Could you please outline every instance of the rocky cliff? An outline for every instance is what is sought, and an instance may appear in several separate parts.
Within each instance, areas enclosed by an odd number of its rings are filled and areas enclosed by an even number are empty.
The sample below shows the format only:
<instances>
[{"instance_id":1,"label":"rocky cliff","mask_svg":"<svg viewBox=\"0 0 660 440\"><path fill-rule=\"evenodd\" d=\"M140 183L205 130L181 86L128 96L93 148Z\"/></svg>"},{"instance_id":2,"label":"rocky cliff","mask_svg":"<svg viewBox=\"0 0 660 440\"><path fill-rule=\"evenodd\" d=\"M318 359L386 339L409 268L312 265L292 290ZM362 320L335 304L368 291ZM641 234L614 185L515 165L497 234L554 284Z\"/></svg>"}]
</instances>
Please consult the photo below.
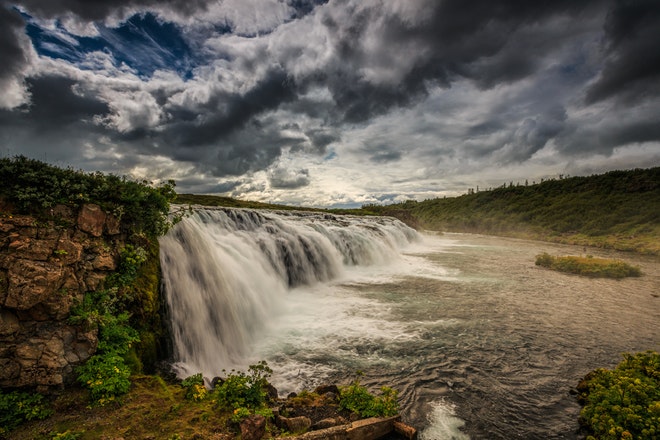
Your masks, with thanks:
<instances>
[{"instance_id":1,"label":"rocky cliff","mask_svg":"<svg viewBox=\"0 0 660 440\"><path fill-rule=\"evenodd\" d=\"M83 325L72 325L68 320L73 305L82 300L85 293L100 288L106 276L116 269L120 250L125 241L118 219L111 214L103 212L99 206L92 204L83 205L77 212L63 205L55 206L46 219L23 215L14 215L11 207L0 200L0 388L27 387L43 392L62 387L74 379L73 369L94 354L97 344L97 329Z\"/></svg>"}]
</instances>

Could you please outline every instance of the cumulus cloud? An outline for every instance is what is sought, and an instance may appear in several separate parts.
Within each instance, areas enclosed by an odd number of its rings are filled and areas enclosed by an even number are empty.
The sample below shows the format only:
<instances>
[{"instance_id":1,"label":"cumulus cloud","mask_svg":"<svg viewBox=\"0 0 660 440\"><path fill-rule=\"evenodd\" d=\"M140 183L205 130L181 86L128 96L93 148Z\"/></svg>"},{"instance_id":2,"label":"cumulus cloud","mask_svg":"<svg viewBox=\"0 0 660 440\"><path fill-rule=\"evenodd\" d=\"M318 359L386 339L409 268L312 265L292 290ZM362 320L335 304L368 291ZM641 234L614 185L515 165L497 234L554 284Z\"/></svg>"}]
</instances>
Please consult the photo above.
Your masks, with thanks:
<instances>
[{"instance_id":1,"label":"cumulus cloud","mask_svg":"<svg viewBox=\"0 0 660 440\"><path fill-rule=\"evenodd\" d=\"M176 177L181 191L219 192L285 202L332 205L422 198L454 192L463 185L488 187L501 169L505 176L562 173L575 159L596 155L614 168L634 161L625 157L627 151L643 166L657 159L646 147L660 144L656 116L660 110L660 64L654 44L660 37L660 7L653 1L605 0L534 2L476 0L468 7L461 0L388 0L223 0L116 0L105 2L82 2L70 0L5 0L0 11L0 148L79 167L161 178Z\"/></svg>"},{"instance_id":2,"label":"cumulus cloud","mask_svg":"<svg viewBox=\"0 0 660 440\"><path fill-rule=\"evenodd\" d=\"M294 189L306 186L310 184L309 171L306 169L291 169L281 166L277 166L269 171L268 178L271 187L278 189Z\"/></svg>"},{"instance_id":3,"label":"cumulus cloud","mask_svg":"<svg viewBox=\"0 0 660 440\"><path fill-rule=\"evenodd\" d=\"M0 52L3 56L0 65L0 108L11 109L27 102L28 96L24 81L24 77L28 70L29 60L32 56L30 42L22 32L23 22L18 12L0 3Z\"/></svg>"}]
</instances>

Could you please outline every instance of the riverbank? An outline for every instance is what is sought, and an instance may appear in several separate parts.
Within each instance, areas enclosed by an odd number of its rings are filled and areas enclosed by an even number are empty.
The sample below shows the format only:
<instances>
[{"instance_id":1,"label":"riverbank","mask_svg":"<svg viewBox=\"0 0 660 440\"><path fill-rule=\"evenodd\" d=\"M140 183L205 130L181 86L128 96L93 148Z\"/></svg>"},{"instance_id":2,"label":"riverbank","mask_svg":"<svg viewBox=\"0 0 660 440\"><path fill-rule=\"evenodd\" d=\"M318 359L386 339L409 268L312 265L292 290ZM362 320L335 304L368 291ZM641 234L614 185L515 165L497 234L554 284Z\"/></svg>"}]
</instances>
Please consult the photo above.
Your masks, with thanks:
<instances>
[{"instance_id":1,"label":"riverbank","mask_svg":"<svg viewBox=\"0 0 660 440\"><path fill-rule=\"evenodd\" d=\"M102 406L90 406L86 390L79 388L71 388L61 395L52 399L50 406L54 413L48 419L26 422L11 432L0 434L0 439L24 440L169 439L211 439L218 440L240 438L289 438L294 434L316 438L329 428L336 436L347 430L363 429L365 433L374 432L380 437L380 433L391 434L393 438L415 438L416 430L400 421L400 416L377 418L364 417L340 407L337 386L318 387L314 392L303 392L283 398L273 398L268 405L273 416L265 420L263 437L258 433L247 434L235 419L235 411L218 409L216 400L212 398L192 398L186 396L187 390L177 381L168 381L157 375L140 375L131 377L131 389L118 403ZM395 428L404 433L396 435Z\"/></svg>"}]
</instances>

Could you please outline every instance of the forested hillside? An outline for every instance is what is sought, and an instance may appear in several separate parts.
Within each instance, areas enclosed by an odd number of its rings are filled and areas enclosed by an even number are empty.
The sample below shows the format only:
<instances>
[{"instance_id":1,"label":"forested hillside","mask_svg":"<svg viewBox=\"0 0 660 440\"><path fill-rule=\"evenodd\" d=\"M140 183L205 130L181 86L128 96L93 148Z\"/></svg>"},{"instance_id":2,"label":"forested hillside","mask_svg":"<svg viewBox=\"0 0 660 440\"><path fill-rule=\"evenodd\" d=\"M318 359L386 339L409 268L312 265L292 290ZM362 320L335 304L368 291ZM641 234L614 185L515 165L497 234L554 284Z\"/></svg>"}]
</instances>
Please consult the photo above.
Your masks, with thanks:
<instances>
[{"instance_id":1,"label":"forested hillside","mask_svg":"<svg viewBox=\"0 0 660 440\"><path fill-rule=\"evenodd\" d=\"M531 185L510 185L486 191L474 192L458 197L433 199L420 202L409 201L404 203L384 206L366 205L361 209L366 213L395 216L412 225L424 229L446 231L483 233L540 239L584 245L590 245L649 253L660 254L660 167L646 169L638 169L627 171L615 171L587 177L573 177L547 181Z\"/></svg>"}]
</instances>

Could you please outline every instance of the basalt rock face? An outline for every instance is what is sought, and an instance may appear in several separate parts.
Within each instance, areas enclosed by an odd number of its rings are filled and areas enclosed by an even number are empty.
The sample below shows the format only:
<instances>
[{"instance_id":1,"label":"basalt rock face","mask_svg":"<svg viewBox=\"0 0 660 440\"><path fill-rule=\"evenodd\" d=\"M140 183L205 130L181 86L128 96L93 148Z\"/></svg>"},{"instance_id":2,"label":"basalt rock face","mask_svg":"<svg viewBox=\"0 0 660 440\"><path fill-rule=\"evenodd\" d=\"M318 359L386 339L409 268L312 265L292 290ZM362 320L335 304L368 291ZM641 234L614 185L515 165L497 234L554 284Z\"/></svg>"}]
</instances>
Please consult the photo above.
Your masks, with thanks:
<instances>
[{"instance_id":1,"label":"basalt rock face","mask_svg":"<svg viewBox=\"0 0 660 440\"><path fill-rule=\"evenodd\" d=\"M94 354L97 346L97 330L83 325L71 325L68 321L72 306L87 292L98 289L107 275L116 269L120 249L124 241L117 218L104 212L96 205L84 205L77 213L65 206L55 207L46 220L23 215L14 215L3 209L0 213L0 388L32 388L42 392L60 388L74 379L73 369Z\"/></svg>"}]
</instances>

